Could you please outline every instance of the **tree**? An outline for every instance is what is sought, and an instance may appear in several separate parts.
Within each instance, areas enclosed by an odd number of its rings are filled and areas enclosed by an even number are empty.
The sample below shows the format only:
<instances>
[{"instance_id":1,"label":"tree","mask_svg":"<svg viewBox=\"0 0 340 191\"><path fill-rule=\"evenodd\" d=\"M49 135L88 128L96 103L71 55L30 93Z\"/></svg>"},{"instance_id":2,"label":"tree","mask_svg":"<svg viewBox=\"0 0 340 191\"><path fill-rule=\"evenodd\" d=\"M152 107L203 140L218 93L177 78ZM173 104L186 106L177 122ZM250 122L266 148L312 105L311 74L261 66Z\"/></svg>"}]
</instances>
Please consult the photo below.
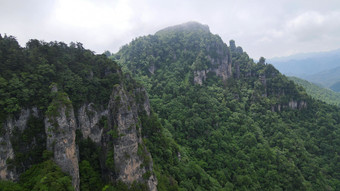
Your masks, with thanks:
<instances>
[{"instance_id":1,"label":"tree","mask_svg":"<svg viewBox=\"0 0 340 191\"><path fill-rule=\"evenodd\" d=\"M264 65L265 65L265 58L264 57L260 57L259 62L259 64Z\"/></svg>"}]
</instances>

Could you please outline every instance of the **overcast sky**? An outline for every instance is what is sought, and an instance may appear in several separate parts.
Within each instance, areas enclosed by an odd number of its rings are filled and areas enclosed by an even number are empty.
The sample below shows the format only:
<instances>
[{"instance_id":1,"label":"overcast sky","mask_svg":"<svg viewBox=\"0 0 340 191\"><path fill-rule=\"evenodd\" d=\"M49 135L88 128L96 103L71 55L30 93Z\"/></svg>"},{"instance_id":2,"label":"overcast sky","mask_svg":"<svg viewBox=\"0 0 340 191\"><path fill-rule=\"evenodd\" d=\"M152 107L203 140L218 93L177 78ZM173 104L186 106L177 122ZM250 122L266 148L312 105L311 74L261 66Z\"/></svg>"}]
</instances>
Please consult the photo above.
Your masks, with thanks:
<instances>
[{"instance_id":1,"label":"overcast sky","mask_svg":"<svg viewBox=\"0 0 340 191\"><path fill-rule=\"evenodd\" d=\"M37 39L47 41L80 42L87 48L99 53L109 50L116 53L120 47L137 37L152 34L165 27L191 21L196 21L209 26L212 33L217 34L226 42L233 38L251 57L257 59L261 56L268 58L306 52L325 51L340 48L340 0L216 0L79 0L0 0L0 34L14 35L23 47L29 39Z\"/></svg>"}]
</instances>

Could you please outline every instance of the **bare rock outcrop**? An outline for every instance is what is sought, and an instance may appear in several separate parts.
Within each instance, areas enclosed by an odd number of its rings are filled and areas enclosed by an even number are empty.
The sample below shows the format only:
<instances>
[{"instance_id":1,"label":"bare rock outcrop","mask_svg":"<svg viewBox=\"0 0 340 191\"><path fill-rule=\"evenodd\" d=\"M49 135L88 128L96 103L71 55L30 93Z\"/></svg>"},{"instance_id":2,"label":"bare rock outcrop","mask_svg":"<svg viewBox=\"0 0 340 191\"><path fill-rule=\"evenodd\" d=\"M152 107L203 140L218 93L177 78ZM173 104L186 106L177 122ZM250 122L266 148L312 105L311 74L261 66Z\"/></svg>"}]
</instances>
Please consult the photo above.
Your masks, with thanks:
<instances>
[{"instance_id":1,"label":"bare rock outcrop","mask_svg":"<svg viewBox=\"0 0 340 191\"><path fill-rule=\"evenodd\" d=\"M18 175L15 168L10 168L8 163L7 165L7 160L13 160L14 158L14 153L12 145L10 139L11 133L14 127L14 123L12 119L10 119L1 127L0 146L0 179L3 180L13 180L11 181L17 180L18 176Z\"/></svg>"},{"instance_id":2,"label":"bare rock outcrop","mask_svg":"<svg viewBox=\"0 0 340 191\"><path fill-rule=\"evenodd\" d=\"M94 103L89 103L91 104L84 104L78 111L78 123L79 123L78 127L80 130L82 134L83 138L88 139L86 138L90 138L93 142L98 143L100 143L102 138L103 130L99 125L99 123L103 116L107 117L108 113L108 110L106 109L99 110L94 108Z\"/></svg>"},{"instance_id":3,"label":"bare rock outcrop","mask_svg":"<svg viewBox=\"0 0 340 191\"><path fill-rule=\"evenodd\" d=\"M134 181L147 184L150 190L157 190L157 180L152 171L152 162L150 153L146 149L142 140L141 131L142 126L138 118L138 109L144 108L146 114L150 115L150 106L146 95L140 88L134 93L141 94L144 100L136 100L144 102L137 104L133 96L120 86L116 86L113 91L108 108L109 109L108 120L109 132L114 133L113 145L115 169L118 179L128 184L132 184ZM111 139L107 137L106 140Z\"/></svg>"},{"instance_id":4,"label":"bare rock outcrop","mask_svg":"<svg viewBox=\"0 0 340 191\"><path fill-rule=\"evenodd\" d=\"M216 76L217 76L221 77L223 81L227 80L228 78L232 77L232 63L230 53L224 48L220 46L227 46L224 44L222 45L213 45L217 48L216 52L217 56L214 57L209 55L207 56L206 65L211 66L206 69L200 70L194 70L194 83L197 84L201 85L204 83L202 82L206 80L208 72L214 72ZM210 47L207 48L210 49Z\"/></svg>"},{"instance_id":5,"label":"bare rock outcrop","mask_svg":"<svg viewBox=\"0 0 340 191\"><path fill-rule=\"evenodd\" d=\"M52 93L54 96L47 110L46 114L42 114L37 108L24 109L15 117L10 117L1 125L0 132L0 180L8 180L17 181L20 174L26 170L35 163L31 161L20 163L20 168L7 162L15 160L16 152L29 152L37 146L37 140L44 143L38 148L42 150L47 149L53 153L53 160L61 169L64 172L71 176L74 189L78 191L80 187L78 148L76 141L76 129L80 131L83 139L91 139L103 152L103 156L100 156L103 177L108 177L108 182L115 182L119 180L129 185L135 182L145 184L153 191L157 190L157 180L153 172L153 164L151 155L146 148L141 135L142 126L139 115L143 115L150 116L151 108L145 89L141 87L136 87L129 91L119 85L113 89L111 97L107 107L101 106L96 106L92 103L84 103L77 111L77 116L75 116L72 103L66 93L58 92L57 88L53 88ZM29 121L33 118L40 123L41 127L28 144L20 144L14 147L12 143L20 141L17 134L22 135L32 128ZM108 161L114 161L113 168L109 167ZM21 150L15 150L12 148L18 148Z\"/></svg>"},{"instance_id":6,"label":"bare rock outcrop","mask_svg":"<svg viewBox=\"0 0 340 191\"><path fill-rule=\"evenodd\" d=\"M68 173L72 178L72 184L76 191L80 190L79 189L79 185L80 181L79 175L78 156L76 142L75 143L76 135L76 127L77 129L76 120L74 114L73 105L61 102L58 100L54 100L57 111L54 113L48 115L45 119L45 131L47 135L47 149L53 152L54 156L53 159L63 172ZM69 100L68 96L63 99Z\"/></svg>"},{"instance_id":7,"label":"bare rock outcrop","mask_svg":"<svg viewBox=\"0 0 340 191\"><path fill-rule=\"evenodd\" d=\"M15 157L15 153L12 145L11 139L14 135L14 131L23 132L27 127L27 122L30 116L38 117L38 112L37 108L33 107L32 109L22 109L20 113L17 117L13 116L14 117L8 117L8 119L4 122L0 128L0 180L10 180L15 181L18 179L21 170L18 171L14 165L8 164L9 161L13 161ZM30 148L20 148L26 150ZM24 145L28 147L32 145ZM29 164L29 160L27 163ZM25 164L20 164L23 165Z\"/></svg>"}]
</instances>

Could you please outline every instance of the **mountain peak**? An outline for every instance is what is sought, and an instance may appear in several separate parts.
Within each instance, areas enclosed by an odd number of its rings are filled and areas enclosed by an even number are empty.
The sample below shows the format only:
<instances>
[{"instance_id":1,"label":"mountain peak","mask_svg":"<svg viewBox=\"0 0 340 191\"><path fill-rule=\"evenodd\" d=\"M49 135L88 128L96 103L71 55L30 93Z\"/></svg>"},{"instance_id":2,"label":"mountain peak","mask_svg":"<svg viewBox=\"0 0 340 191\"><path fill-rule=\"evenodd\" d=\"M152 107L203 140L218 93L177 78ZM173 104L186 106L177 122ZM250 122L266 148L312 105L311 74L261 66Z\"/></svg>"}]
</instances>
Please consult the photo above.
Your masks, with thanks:
<instances>
[{"instance_id":1,"label":"mountain peak","mask_svg":"<svg viewBox=\"0 0 340 191\"><path fill-rule=\"evenodd\" d=\"M210 30L208 25L204 25L198 22L194 21L189 21L191 22L188 22L178 25L167 27L157 32L156 31L156 35L162 34L170 32L191 32L195 31L204 32L210 33Z\"/></svg>"}]
</instances>

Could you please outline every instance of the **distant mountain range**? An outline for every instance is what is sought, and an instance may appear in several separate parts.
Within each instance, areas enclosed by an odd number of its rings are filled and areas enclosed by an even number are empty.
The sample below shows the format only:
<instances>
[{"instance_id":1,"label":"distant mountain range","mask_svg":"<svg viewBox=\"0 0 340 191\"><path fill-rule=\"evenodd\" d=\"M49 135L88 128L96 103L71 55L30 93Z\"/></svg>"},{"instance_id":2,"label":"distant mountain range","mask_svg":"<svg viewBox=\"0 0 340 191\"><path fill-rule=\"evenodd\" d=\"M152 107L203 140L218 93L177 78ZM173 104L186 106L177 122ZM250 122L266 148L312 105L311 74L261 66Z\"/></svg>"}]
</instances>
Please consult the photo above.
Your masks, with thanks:
<instances>
[{"instance_id":1,"label":"distant mountain range","mask_svg":"<svg viewBox=\"0 0 340 191\"><path fill-rule=\"evenodd\" d=\"M336 84L339 84L340 82L340 66L339 67L333 68L319 72L314 74L308 75L301 77L311 82L319 84L325 87L331 88L332 90L336 91ZM340 60L339 59L339 63L340 65Z\"/></svg>"},{"instance_id":2,"label":"distant mountain range","mask_svg":"<svg viewBox=\"0 0 340 191\"><path fill-rule=\"evenodd\" d=\"M286 75L291 76L295 76L309 81L331 89L335 91L340 91L340 49L326 52L307 53L292 55L292 56L268 59L268 63L272 64L281 72Z\"/></svg>"}]
</instances>

